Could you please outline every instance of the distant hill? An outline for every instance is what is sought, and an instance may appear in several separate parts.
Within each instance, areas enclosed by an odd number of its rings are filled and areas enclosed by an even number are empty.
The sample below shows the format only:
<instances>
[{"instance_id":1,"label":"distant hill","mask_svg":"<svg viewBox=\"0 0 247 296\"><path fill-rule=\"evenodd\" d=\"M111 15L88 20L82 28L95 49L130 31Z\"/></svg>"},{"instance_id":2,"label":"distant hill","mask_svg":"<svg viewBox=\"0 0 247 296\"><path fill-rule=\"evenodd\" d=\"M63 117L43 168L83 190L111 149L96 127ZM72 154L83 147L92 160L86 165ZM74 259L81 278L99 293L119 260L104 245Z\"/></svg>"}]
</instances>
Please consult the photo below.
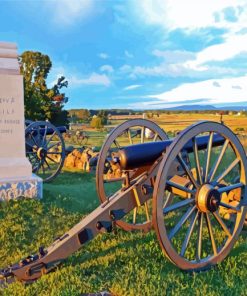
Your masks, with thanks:
<instances>
[{"instance_id":1,"label":"distant hill","mask_svg":"<svg viewBox=\"0 0 247 296\"><path fill-rule=\"evenodd\" d=\"M165 108L161 110L176 111L201 111L206 110L204 111L215 110L225 110L236 111L240 111L244 109L247 109L247 106L222 106L204 105L180 105L182 106L178 106L170 108Z\"/></svg>"},{"instance_id":2,"label":"distant hill","mask_svg":"<svg viewBox=\"0 0 247 296\"><path fill-rule=\"evenodd\" d=\"M180 111L187 111L204 110L217 110L215 109L217 108L212 105L183 105L179 106L176 106L176 107L161 109L163 110Z\"/></svg>"}]
</instances>

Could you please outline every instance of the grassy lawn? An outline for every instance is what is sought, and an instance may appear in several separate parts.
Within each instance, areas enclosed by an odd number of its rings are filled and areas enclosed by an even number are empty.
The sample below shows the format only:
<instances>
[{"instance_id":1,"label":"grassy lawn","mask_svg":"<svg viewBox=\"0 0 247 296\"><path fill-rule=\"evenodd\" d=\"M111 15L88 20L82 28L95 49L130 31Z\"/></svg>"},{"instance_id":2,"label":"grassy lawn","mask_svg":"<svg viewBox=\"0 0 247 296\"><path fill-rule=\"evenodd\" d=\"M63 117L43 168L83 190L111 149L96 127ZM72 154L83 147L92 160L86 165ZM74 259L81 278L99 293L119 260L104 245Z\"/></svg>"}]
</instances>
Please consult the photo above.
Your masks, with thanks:
<instances>
[{"instance_id":1,"label":"grassy lawn","mask_svg":"<svg viewBox=\"0 0 247 296\"><path fill-rule=\"evenodd\" d=\"M44 276L36 282L25 286L18 282L10 285L4 290L0 290L0 294L7 295L71 295L108 290L115 295L231 295L246 295L247 259L247 253L246 236L244 232L226 260L216 267L206 272L194 274L190 274L183 272L178 269L164 257L158 244L154 231L147 234L139 233L127 233L119 229L117 234L104 234L100 235L72 256L56 271ZM95 187L95 179L93 174L74 172L63 172L53 183L44 185L44 197L42 201L32 200L24 200L0 204L0 266L3 267L37 251L40 245L48 246L57 236L61 235L99 204Z\"/></svg>"}]
</instances>

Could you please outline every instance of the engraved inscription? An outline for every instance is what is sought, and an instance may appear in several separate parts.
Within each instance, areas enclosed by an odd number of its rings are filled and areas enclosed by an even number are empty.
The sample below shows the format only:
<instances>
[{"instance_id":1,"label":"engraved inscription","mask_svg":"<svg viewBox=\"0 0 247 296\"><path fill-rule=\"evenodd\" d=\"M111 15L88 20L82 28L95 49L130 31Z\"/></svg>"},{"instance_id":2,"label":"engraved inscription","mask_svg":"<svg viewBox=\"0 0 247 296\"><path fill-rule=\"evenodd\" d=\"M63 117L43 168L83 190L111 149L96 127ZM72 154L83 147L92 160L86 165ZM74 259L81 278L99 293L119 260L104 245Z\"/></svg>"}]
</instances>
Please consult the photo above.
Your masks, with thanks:
<instances>
[{"instance_id":1,"label":"engraved inscription","mask_svg":"<svg viewBox=\"0 0 247 296\"><path fill-rule=\"evenodd\" d=\"M16 102L15 98L11 97L8 98L0 97L0 134L13 134L13 129L14 131L15 126L20 124L20 120L15 118L15 110L14 105Z\"/></svg>"}]
</instances>

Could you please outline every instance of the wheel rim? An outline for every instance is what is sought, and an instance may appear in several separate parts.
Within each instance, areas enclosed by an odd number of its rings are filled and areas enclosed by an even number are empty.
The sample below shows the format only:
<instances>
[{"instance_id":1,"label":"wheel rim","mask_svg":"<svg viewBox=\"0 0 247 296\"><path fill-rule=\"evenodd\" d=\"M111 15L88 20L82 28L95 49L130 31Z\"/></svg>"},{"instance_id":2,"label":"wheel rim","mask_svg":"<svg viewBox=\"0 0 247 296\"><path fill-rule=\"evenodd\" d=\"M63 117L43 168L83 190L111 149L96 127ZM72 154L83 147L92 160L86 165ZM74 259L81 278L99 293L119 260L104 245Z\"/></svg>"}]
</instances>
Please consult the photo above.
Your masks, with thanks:
<instances>
[{"instance_id":1,"label":"wheel rim","mask_svg":"<svg viewBox=\"0 0 247 296\"><path fill-rule=\"evenodd\" d=\"M169 148L160 165L155 184L153 203L153 216L156 233L163 251L172 262L182 269L187 270L202 270L222 261L231 250L241 231L247 210L245 205L247 198L245 189L247 161L243 148L238 139L229 128L218 123L210 122L201 122L188 128L177 137ZM190 195L186 200L177 194L172 198L167 197L173 176L169 172L174 162L179 159L178 163L183 167L185 177L191 181L191 188L181 188ZM178 155L191 139L193 143L193 151L189 154L190 160L186 164ZM205 133L209 135L208 145L204 151L198 151L197 140L198 136ZM224 139L224 143L218 148L212 146L214 134L221 135ZM237 183L233 181L233 173L241 177ZM231 200L233 192L236 196ZM216 208L211 207L215 204ZM237 195L239 200L236 200Z\"/></svg>"},{"instance_id":2,"label":"wheel rim","mask_svg":"<svg viewBox=\"0 0 247 296\"><path fill-rule=\"evenodd\" d=\"M147 140L152 141L164 140L168 138L165 132L156 124L150 121L142 119L136 119L127 121L117 127L112 131L103 145L100 151L96 171L96 186L99 198L102 203L106 201L110 196L117 192L121 188L124 181L120 176L119 180L110 177L110 182L105 180L104 173L106 169L105 164L107 164L107 159L112 151L116 152L124 146L131 145L147 141ZM152 213L151 210L152 204L145 203L142 207L136 208L122 220L117 222L118 226L127 231L138 230L148 231L151 227L151 217ZM153 132L151 139L146 139L145 136L149 131ZM133 175L134 177L134 173L129 173Z\"/></svg>"},{"instance_id":3,"label":"wheel rim","mask_svg":"<svg viewBox=\"0 0 247 296\"><path fill-rule=\"evenodd\" d=\"M44 182L49 182L53 180L59 173L62 169L65 157L65 147L63 139L60 132L55 126L48 122L44 121L40 121L38 122L34 122L29 125L28 126L25 131L26 151L26 155L31 163L33 172L42 178Z\"/></svg>"}]
</instances>

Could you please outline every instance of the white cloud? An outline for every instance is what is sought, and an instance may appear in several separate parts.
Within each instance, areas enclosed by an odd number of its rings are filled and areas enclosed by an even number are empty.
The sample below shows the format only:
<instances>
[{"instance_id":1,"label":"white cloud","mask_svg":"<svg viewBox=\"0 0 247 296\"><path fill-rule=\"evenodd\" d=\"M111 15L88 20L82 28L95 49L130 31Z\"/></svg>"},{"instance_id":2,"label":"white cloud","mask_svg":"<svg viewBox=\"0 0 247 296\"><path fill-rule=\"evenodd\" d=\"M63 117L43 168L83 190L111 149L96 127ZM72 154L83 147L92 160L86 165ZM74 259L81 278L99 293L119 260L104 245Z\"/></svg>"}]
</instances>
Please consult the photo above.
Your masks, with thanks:
<instances>
[{"instance_id":1,"label":"white cloud","mask_svg":"<svg viewBox=\"0 0 247 296\"><path fill-rule=\"evenodd\" d=\"M99 74L94 72L90 74L86 75L85 75L78 73L74 73L73 71L65 69L65 68L61 66L59 67L54 67L48 78L49 78L48 82L49 80L48 86L51 87L55 85L53 84L56 84L59 77L64 76L68 81L68 87L74 88L77 87L85 85L94 85L103 86L107 87L110 86L111 82L109 78L106 74Z\"/></svg>"},{"instance_id":2,"label":"white cloud","mask_svg":"<svg viewBox=\"0 0 247 296\"><path fill-rule=\"evenodd\" d=\"M110 65L104 65L100 67L100 71L102 72L106 72L110 73L114 72L114 70L112 66Z\"/></svg>"},{"instance_id":3,"label":"white cloud","mask_svg":"<svg viewBox=\"0 0 247 296\"><path fill-rule=\"evenodd\" d=\"M185 1L177 0L143 0L135 4L137 14L143 18L146 23L159 25L169 31L177 29L181 29L188 33L193 30L200 32L200 28L208 28L209 30L207 38L211 38L215 32L210 31L213 27L226 29L225 33L222 33L220 43L209 46L198 52L191 52L183 50L161 50L156 48L152 53L155 57L159 58L158 63L150 66L140 65L132 66L124 66L119 69L123 72L128 73L130 78L134 79L141 76L160 76L202 78L205 79L211 78L235 76L240 76L246 73L245 69L232 61L226 67L219 63L234 59L240 55L247 54L247 30L247 0L210 0L206 1L190 0Z\"/></svg>"},{"instance_id":4,"label":"white cloud","mask_svg":"<svg viewBox=\"0 0 247 296\"><path fill-rule=\"evenodd\" d=\"M94 0L62 0L58 1L49 1L45 2L48 11L53 13L52 20L55 23L61 26L68 25L70 25L74 23L78 20L84 19L90 17L95 10L94 7Z\"/></svg>"},{"instance_id":5,"label":"white cloud","mask_svg":"<svg viewBox=\"0 0 247 296\"><path fill-rule=\"evenodd\" d=\"M219 66L213 66L207 67L203 66L199 66L195 68L192 68L186 63L169 64L169 63L162 62L161 64L152 67L136 66L130 69L126 69L125 73L128 73L130 78L135 79L139 77L143 77L147 76L154 77L174 77L172 78L180 77L184 77L197 78L204 79L214 77L218 78L218 77L234 75L234 76L238 75L242 75L247 72L245 68L234 69L234 68Z\"/></svg>"},{"instance_id":6,"label":"white cloud","mask_svg":"<svg viewBox=\"0 0 247 296\"><path fill-rule=\"evenodd\" d=\"M152 101L142 103L142 107L147 107L157 106L172 107L184 104L194 104L199 102L201 104L219 104L223 105L229 103L233 104L246 103L247 101L247 76L243 76L239 77L231 78L216 79L212 79L199 82L190 83L186 83L179 86L169 91L158 94L148 96Z\"/></svg>"},{"instance_id":7,"label":"white cloud","mask_svg":"<svg viewBox=\"0 0 247 296\"><path fill-rule=\"evenodd\" d=\"M134 55L126 50L125 51L124 53L127 58L134 58Z\"/></svg>"},{"instance_id":8,"label":"white cloud","mask_svg":"<svg viewBox=\"0 0 247 296\"><path fill-rule=\"evenodd\" d=\"M157 57L164 58L167 64L168 63L177 63L185 61L194 59L195 57L195 53L183 50L176 50L170 51L172 50L165 50L163 51L156 49L152 52L153 55Z\"/></svg>"},{"instance_id":9,"label":"white cloud","mask_svg":"<svg viewBox=\"0 0 247 296\"><path fill-rule=\"evenodd\" d=\"M89 77L82 78L75 76L70 76L72 77L68 78L69 84L69 86L73 87L73 86L92 85L102 85L107 87L108 86L112 83L111 82L108 76L104 74L98 74L93 72L93 73L88 76Z\"/></svg>"},{"instance_id":10,"label":"white cloud","mask_svg":"<svg viewBox=\"0 0 247 296\"><path fill-rule=\"evenodd\" d=\"M136 89L141 87L143 85L134 84L136 85L130 85L124 88L123 90L127 91Z\"/></svg>"},{"instance_id":11,"label":"white cloud","mask_svg":"<svg viewBox=\"0 0 247 296\"><path fill-rule=\"evenodd\" d=\"M148 24L155 24L163 26L167 30L183 29L194 30L199 28L212 27L222 28L228 27L230 28L235 26L234 22L227 18L225 10L230 8L238 22L237 26L244 27L246 26L246 11L244 12L247 8L247 0L209 0L205 1L191 0L184 1L178 0L151 0L153 1L146 0L136 1L136 11L141 18Z\"/></svg>"},{"instance_id":12,"label":"white cloud","mask_svg":"<svg viewBox=\"0 0 247 296\"><path fill-rule=\"evenodd\" d=\"M157 76L186 77L204 78L234 75L234 76L238 75L239 76L246 72L246 69L233 62L226 67L215 63L216 62L224 62L244 54L247 56L247 33L243 34L229 34L223 43L212 45L196 53L182 50L173 50L175 51L166 50L162 51L157 49L153 50L152 54L161 59L160 64L148 67L142 66L129 67L124 66L123 69L129 74L132 79L141 76Z\"/></svg>"},{"instance_id":13,"label":"white cloud","mask_svg":"<svg viewBox=\"0 0 247 296\"><path fill-rule=\"evenodd\" d=\"M129 65L126 64L122 66L119 68L120 71L125 73L131 71L132 69L133 68Z\"/></svg>"},{"instance_id":14,"label":"white cloud","mask_svg":"<svg viewBox=\"0 0 247 296\"><path fill-rule=\"evenodd\" d=\"M108 59L109 57L109 55L105 53L101 52L103 53L99 53L98 56L102 59Z\"/></svg>"},{"instance_id":15,"label":"white cloud","mask_svg":"<svg viewBox=\"0 0 247 296\"><path fill-rule=\"evenodd\" d=\"M196 68L200 68L200 65L206 64L207 62L216 61L224 61L233 58L239 54L243 53L247 53L247 46L246 48L247 40L247 34L244 34L240 35L232 35L228 36L224 42L224 43L212 45L197 53L196 56L195 60L190 61L184 64L189 68L196 69Z\"/></svg>"}]
</instances>

